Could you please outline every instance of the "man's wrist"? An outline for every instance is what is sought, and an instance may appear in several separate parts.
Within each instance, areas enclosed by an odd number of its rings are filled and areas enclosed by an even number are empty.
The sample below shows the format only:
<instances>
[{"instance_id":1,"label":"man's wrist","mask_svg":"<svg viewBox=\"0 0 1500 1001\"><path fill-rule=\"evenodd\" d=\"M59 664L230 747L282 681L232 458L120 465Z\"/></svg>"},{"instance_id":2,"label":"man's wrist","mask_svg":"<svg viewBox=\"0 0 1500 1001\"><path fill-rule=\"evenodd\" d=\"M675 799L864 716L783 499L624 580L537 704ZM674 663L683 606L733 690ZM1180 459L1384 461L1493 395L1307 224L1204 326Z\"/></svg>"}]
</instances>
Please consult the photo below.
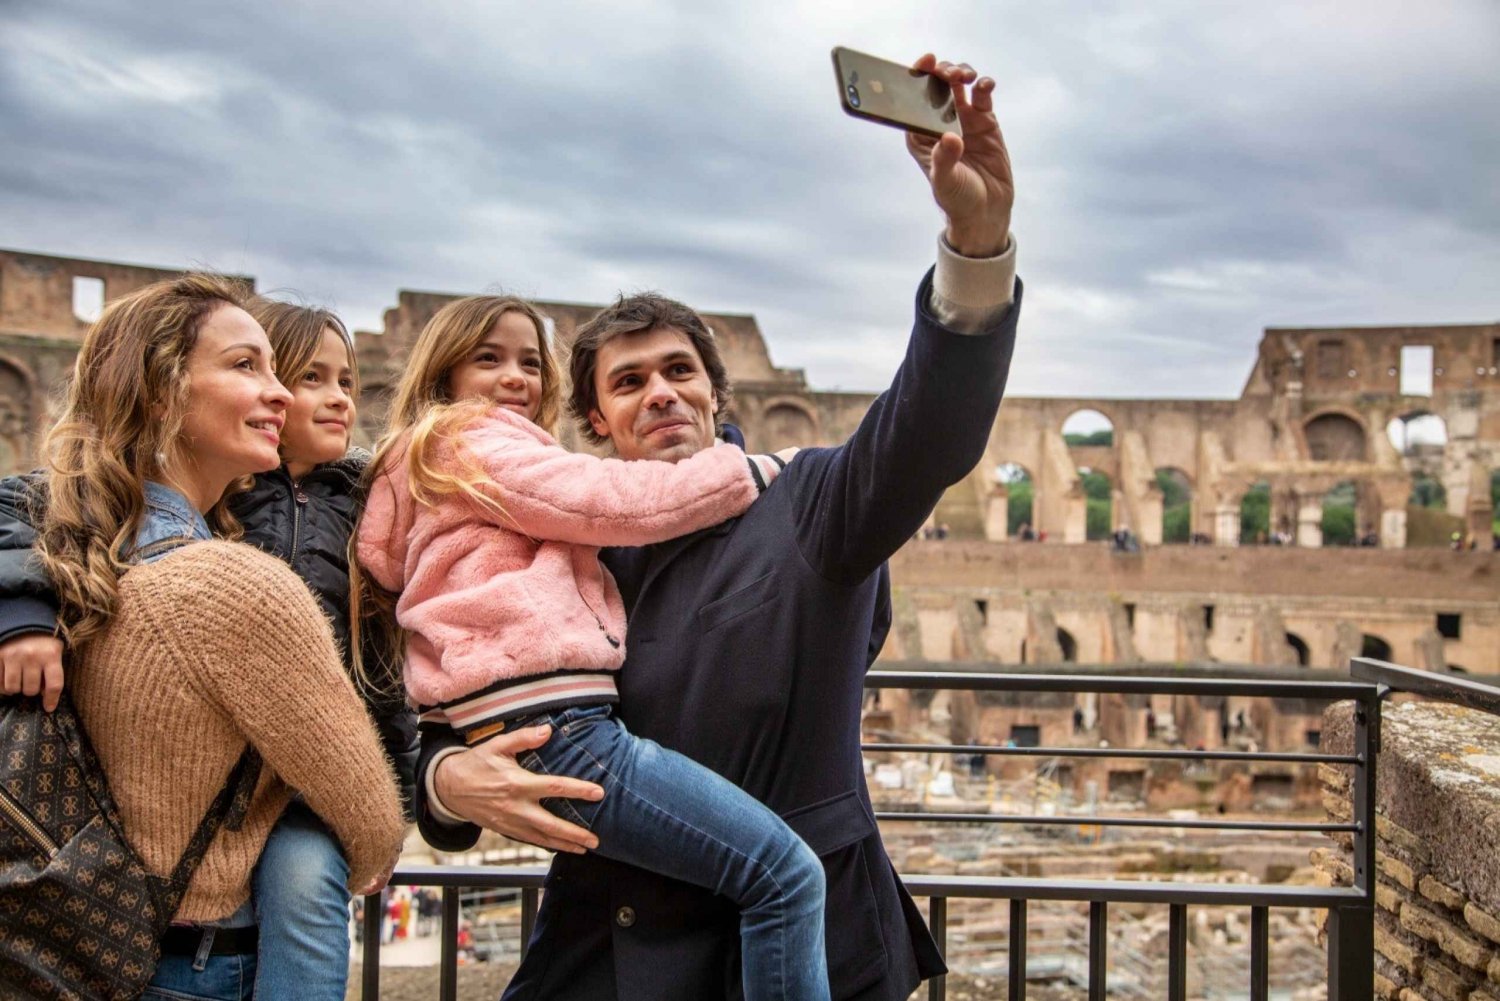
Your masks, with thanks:
<instances>
[{"instance_id":1,"label":"man's wrist","mask_svg":"<svg viewBox=\"0 0 1500 1001\"><path fill-rule=\"evenodd\" d=\"M444 804L438 791L438 777L440 765L449 757L467 750L464 746L446 747L439 751L430 759L424 781L426 789L428 809L435 819L448 824L458 824L469 823L466 819L453 812Z\"/></svg>"},{"instance_id":2,"label":"man's wrist","mask_svg":"<svg viewBox=\"0 0 1500 1001\"><path fill-rule=\"evenodd\" d=\"M979 259L985 259L997 257L1004 253L1009 243L1009 221L996 225L959 225L950 220L943 236L950 247L961 256Z\"/></svg>"}]
</instances>

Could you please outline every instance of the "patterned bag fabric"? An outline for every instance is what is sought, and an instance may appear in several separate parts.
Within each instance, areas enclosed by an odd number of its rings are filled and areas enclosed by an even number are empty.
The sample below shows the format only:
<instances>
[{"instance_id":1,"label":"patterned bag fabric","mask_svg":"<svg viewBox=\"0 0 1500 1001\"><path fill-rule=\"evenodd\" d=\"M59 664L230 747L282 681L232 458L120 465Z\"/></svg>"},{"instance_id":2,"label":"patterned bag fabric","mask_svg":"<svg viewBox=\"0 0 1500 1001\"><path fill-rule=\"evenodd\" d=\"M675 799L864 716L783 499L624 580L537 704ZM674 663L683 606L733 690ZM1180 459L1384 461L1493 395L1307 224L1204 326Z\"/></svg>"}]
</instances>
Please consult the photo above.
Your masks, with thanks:
<instances>
[{"instance_id":1,"label":"patterned bag fabric","mask_svg":"<svg viewBox=\"0 0 1500 1001\"><path fill-rule=\"evenodd\" d=\"M0 701L0 996L65 1001L118 1001L138 997L147 986L159 957L160 942L198 865L220 827L239 828L262 768L259 754L247 747L168 878L152 875L126 838L100 765L67 697L52 714L41 710L39 697L12 696Z\"/></svg>"}]
</instances>

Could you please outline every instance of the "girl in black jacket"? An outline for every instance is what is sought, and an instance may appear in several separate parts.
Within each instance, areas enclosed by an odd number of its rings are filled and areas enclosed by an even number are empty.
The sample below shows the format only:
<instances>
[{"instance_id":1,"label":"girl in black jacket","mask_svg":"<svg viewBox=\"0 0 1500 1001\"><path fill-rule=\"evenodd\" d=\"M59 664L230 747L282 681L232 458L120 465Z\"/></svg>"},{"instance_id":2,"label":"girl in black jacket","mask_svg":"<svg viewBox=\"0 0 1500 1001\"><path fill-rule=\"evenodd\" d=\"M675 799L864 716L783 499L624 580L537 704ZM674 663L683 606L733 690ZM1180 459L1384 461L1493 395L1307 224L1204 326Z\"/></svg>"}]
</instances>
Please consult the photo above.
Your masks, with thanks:
<instances>
[{"instance_id":1,"label":"girl in black jacket","mask_svg":"<svg viewBox=\"0 0 1500 1001\"><path fill-rule=\"evenodd\" d=\"M342 323L331 312L261 299L250 310L273 344L277 371L294 396L281 432L282 468L256 477L229 505L245 529L244 540L285 561L305 580L326 613L348 665L350 660L348 542L363 501L358 487L367 454L348 448L356 413L357 379L352 341ZM253 899L260 931L256 984L257 997L337 1001L344 997L348 971L348 873L338 842L311 809L297 799L274 828L253 875ZM0 692L36 694L45 682L61 688L60 642L52 637L56 607L50 585L27 559L42 512L37 505L46 483L36 474L0 480ZM364 693L396 769L409 813L416 746L415 719L397 695ZM391 658L377 630L361 630L364 662L377 665ZM296 651L288 651L287 669L296 670Z\"/></svg>"}]
</instances>

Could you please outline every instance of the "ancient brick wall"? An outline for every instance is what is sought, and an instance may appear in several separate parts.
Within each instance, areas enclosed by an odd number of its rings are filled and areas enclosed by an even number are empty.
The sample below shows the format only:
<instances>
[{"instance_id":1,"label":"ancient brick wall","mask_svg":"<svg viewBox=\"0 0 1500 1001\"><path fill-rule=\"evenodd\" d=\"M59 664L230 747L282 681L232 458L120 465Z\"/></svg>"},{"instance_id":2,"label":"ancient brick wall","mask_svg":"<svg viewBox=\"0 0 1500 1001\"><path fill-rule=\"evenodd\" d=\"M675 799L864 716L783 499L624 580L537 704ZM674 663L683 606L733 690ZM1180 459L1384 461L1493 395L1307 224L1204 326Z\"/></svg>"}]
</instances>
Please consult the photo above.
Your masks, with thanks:
<instances>
[{"instance_id":1,"label":"ancient brick wall","mask_svg":"<svg viewBox=\"0 0 1500 1001\"><path fill-rule=\"evenodd\" d=\"M1407 702L1386 706L1377 771L1376 987L1378 996L1395 1001L1500 1001L1500 718L1451 705ZM1325 806L1331 818L1345 822L1350 818L1350 768L1321 766ZM1323 748L1336 755L1353 753L1352 703L1339 703L1325 713ZM1350 885L1352 836L1340 833L1336 849L1314 851L1314 860L1331 884Z\"/></svg>"}]
</instances>

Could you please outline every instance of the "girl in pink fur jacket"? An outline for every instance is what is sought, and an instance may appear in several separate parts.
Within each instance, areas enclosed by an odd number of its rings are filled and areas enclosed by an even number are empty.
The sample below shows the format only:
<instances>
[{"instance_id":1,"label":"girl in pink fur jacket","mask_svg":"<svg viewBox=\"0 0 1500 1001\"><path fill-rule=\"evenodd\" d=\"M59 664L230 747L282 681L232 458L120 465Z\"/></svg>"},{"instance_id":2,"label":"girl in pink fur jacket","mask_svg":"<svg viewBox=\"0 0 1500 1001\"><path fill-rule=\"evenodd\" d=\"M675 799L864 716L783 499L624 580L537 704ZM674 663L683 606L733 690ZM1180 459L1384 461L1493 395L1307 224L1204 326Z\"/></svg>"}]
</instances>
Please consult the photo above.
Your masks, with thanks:
<instances>
[{"instance_id":1,"label":"girl in pink fur jacket","mask_svg":"<svg viewBox=\"0 0 1500 1001\"><path fill-rule=\"evenodd\" d=\"M441 309L421 332L393 403L390 427L370 467L374 477L357 536L358 559L370 578L396 599L393 616L406 636L405 688L426 722L443 718L471 745L505 730L550 724L552 739L520 758L526 768L598 782L606 790L602 801L548 800L549 809L598 836L600 854L722 893L740 907L745 998L828 999L823 931L824 871L818 858L773 812L715 773L626 729L611 711L618 698L614 677L624 660L625 624L621 594L597 557L600 546L648 545L711 526L743 512L759 494L752 464L767 478L781 460L748 456L730 444L711 448L676 463L606 459L565 451L548 432L558 410L558 377L540 314L518 298L485 296L457 300Z\"/></svg>"}]
</instances>

